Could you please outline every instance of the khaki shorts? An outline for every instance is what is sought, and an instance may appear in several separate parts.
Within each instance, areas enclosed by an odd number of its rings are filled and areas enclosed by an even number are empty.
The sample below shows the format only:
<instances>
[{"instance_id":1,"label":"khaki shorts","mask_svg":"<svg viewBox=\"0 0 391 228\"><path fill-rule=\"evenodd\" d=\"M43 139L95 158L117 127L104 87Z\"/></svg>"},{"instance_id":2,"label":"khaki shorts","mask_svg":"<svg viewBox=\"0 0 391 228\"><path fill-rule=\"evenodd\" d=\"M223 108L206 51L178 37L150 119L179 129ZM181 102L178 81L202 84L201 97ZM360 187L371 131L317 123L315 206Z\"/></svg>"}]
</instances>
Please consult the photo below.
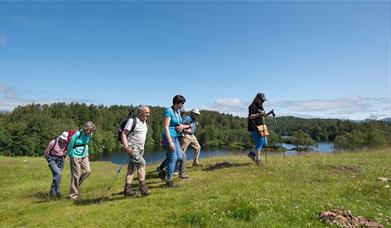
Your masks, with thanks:
<instances>
[{"instance_id":1,"label":"khaki shorts","mask_svg":"<svg viewBox=\"0 0 391 228\"><path fill-rule=\"evenodd\" d=\"M144 153L144 150L140 150L139 147L135 146L132 146L133 150L133 151L132 155L129 155L129 158L128 171L134 172L136 170L146 165L146 163L143 157Z\"/></svg>"}]
</instances>

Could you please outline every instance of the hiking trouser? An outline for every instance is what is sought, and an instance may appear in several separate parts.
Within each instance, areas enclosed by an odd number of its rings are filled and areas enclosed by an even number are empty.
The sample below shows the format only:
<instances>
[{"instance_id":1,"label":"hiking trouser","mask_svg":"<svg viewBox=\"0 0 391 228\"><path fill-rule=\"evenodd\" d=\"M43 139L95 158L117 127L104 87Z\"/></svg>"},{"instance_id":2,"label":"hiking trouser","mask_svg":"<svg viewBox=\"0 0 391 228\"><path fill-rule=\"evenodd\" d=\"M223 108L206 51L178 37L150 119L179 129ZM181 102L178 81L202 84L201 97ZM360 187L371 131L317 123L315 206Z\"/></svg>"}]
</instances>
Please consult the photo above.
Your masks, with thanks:
<instances>
[{"instance_id":1,"label":"hiking trouser","mask_svg":"<svg viewBox=\"0 0 391 228\"><path fill-rule=\"evenodd\" d=\"M161 163L159 167L159 171L163 170L167 167L168 157L166 156L165 160Z\"/></svg>"},{"instance_id":2,"label":"hiking trouser","mask_svg":"<svg viewBox=\"0 0 391 228\"><path fill-rule=\"evenodd\" d=\"M182 159L182 152L181 147L179 141L179 139L177 138L172 137L172 139L174 146L174 151L170 151L169 148L169 144L167 140L168 139L164 139L166 147L167 150L166 155L168 159L167 166L167 181L171 181L173 178L173 176L175 168L177 161L181 161Z\"/></svg>"},{"instance_id":3,"label":"hiking trouser","mask_svg":"<svg viewBox=\"0 0 391 228\"><path fill-rule=\"evenodd\" d=\"M178 169L179 173L180 177L181 176L185 174L185 168L187 159L186 157L186 153L182 150L181 149L182 153L181 151L182 155L182 159L183 160L177 161L176 168Z\"/></svg>"},{"instance_id":4,"label":"hiking trouser","mask_svg":"<svg viewBox=\"0 0 391 228\"><path fill-rule=\"evenodd\" d=\"M52 173L53 177L50 193L52 195L54 195L60 192L60 187L62 175L62 171L64 167L64 158L63 156L59 157L51 155L49 155L47 159L49 167Z\"/></svg>"},{"instance_id":5,"label":"hiking trouser","mask_svg":"<svg viewBox=\"0 0 391 228\"><path fill-rule=\"evenodd\" d=\"M181 146L184 153L186 153L188 146L191 146L193 148L194 152L193 161L193 165L199 163L199 159L201 148L201 147L195 135L183 135L185 136L181 137Z\"/></svg>"},{"instance_id":6,"label":"hiking trouser","mask_svg":"<svg viewBox=\"0 0 391 228\"><path fill-rule=\"evenodd\" d=\"M79 193L79 188L80 186L86 178L90 175L91 171L88 157L80 158L75 158L71 157L70 159L71 173L71 179L70 196L73 197L77 197Z\"/></svg>"},{"instance_id":7,"label":"hiking trouser","mask_svg":"<svg viewBox=\"0 0 391 228\"><path fill-rule=\"evenodd\" d=\"M251 133L253 140L255 144L255 153L259 152L266 146L267 142L267 138L264 136L265 137L261 137L258 131L259 130L253 130L255 131L251 131ZM258 162L260 159L260 158L257 154L256 159Z\"/></svg>"}]
</instances>

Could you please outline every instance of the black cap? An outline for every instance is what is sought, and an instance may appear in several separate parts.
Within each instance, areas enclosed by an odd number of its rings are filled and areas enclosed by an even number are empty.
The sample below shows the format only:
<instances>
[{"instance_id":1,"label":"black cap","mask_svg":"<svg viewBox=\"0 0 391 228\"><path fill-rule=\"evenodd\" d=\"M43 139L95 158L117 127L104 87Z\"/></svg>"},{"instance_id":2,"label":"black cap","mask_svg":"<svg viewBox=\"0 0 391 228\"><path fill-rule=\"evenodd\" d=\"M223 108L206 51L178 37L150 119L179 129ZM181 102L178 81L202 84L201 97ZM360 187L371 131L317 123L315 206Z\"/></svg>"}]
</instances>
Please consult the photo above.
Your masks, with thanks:
<instances>
[{"instance_id":1,"label":"black cap","mask_svg":"<svg viewBox=\"0 0 391 228\"><path fill-rule=\"evenodd\" d=\"M267 101L267 100L264 93L258 93L256 96L257 99L261 99L262 100Z\"/></svg>"}]
</instances>

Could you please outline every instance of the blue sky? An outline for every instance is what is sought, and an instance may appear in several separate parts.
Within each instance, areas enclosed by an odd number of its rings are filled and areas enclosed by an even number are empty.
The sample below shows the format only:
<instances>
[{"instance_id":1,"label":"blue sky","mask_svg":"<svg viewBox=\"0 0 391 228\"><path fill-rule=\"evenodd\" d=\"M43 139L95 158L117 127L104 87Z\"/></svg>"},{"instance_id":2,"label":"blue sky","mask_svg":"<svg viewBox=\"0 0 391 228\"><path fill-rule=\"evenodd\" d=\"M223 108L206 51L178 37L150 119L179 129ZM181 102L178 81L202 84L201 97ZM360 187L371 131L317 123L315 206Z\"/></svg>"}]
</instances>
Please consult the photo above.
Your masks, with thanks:
<instances>
[{"instance_id":1,"label":"blue sky","mask_svg":"<svg viewBox=\"0 0 391 228\"><path fill-rule=\"evenodd\" d=\"M170 2L88 1L76 2L54 1L20 2L0 1L0 7L0 73L1 111L10 111L16 106L30 103L75 102L110 105L117 104L143 104L169 106L174 95L181 94L187 98L186 109L197 108L214 110L241 116L247 116L247 108L257 92L264 92L269 100L264 106L268 110L274 108L277 115L291 115L303 117L339 118L358 119L391 117L391 1L357 1L245 2Z\"/></svg>"}]
</instances>

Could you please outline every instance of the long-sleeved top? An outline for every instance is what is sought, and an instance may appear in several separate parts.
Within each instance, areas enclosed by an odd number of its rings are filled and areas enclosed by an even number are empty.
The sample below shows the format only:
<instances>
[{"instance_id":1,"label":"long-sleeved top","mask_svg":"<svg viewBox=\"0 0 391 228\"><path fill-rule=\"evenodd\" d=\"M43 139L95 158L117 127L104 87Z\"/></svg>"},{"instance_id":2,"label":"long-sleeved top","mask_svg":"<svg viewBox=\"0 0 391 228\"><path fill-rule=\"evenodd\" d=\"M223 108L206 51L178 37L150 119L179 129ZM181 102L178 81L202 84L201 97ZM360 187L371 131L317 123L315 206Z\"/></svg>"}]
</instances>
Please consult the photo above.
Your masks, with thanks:
<instances>
[{"instance_id":1,"label":"long-sleeved top","mask_svg":"<svg viewBox=\"0 0 391 228\"><path fill-rule=\"evenodd\" d=\"M65 155L66 151L65 152L65 147L66 143L64 144L59 143L59 138L58 138L50 141L45 151L44 152L44 156L47 157L50 155L60 157Z\"/></svg>"},{"instance_id":2,"label":"long-sleeved top","mask_svg":"<svg viewBox=\"0 0 391 228\"><path fill-rule=\"evenodd\" d=\"M69 157L78 158L83 158L88 156L89 154L88 148L88 144L91 140L92 138L92 134L88 135L89 136L85 135L85 134L83 130L78 130L72 137L72 138L68 145L67 150Z\"/></svg>"}]
</instances>

